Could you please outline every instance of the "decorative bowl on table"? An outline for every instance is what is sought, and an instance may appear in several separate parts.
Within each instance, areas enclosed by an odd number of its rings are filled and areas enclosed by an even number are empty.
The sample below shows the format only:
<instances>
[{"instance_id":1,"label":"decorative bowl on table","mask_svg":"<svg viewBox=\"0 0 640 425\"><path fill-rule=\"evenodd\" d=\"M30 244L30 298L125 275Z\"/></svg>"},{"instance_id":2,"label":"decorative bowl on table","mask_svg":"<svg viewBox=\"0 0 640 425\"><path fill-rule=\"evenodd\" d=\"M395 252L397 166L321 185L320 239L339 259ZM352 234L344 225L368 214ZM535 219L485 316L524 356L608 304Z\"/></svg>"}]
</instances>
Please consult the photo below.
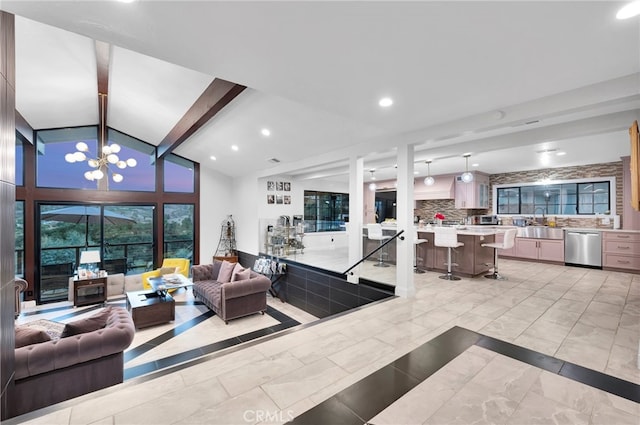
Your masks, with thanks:
<instances>
[{"instance_id":1,"label":"decorative bowl on table","mask_svg":"<svg viewBox=\"0 0 640 425\"><path fill-rule=\"evenodd\" d=\"M174 273L170 274L167 274L163 276L163 280L167 283L174 284L180 283L180 279L178 275Z\"/></svg>"}]
</instances>

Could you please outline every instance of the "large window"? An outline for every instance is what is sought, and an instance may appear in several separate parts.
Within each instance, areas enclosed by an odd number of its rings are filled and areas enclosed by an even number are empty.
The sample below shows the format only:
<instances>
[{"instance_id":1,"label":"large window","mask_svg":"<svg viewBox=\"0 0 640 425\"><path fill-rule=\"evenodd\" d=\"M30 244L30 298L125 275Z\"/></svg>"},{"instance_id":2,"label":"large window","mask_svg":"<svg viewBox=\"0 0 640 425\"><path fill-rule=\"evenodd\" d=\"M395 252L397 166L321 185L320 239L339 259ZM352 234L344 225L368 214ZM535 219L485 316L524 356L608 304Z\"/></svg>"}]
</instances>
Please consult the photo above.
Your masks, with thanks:
<instances>
[{"instance_id":1,"label":"large window","mask_svg":"<svg viewBox=\"0 0 640 425\"><path fill-rule=\"evenodd\" d=\"M76 152L76 143L81 142L87 143L89 154L96 157L98 144L96 126L83 127L38 131L36 133L37 177L36 182L37 187L87 189L95 189L98 184L94 181L90 181L84 178L84 173L90 169L86 161L70 163L65 160L65 154Z\"/></svg>"},{"instance_id":2,"label":"large window","mask_svg":"<svg viewBox=\"0 0 640 425\"><path fill-rule=\"evenodd\" d=\"M342 193L336 193L313 191L304 191L304 214L305 232L341 231L345 230L345 222L348 221L349 209L349 195Z\"/></svg>"},{"instance_id":3,"label":"large window","mask_svg":"<svg viewBox=\"0 0 640 425\"><path fill-rule=\"evenodd\" d=\"M122 182L112 184L111 187L118 190L141 191L155 191L155 147L151 145L120 132L109 128L107 135L110 144L117 143L121 148L118 156L124 160L131 158L135 159L137 163L135 167L123 169L120 173L124 178Z\"/></svg>"},{"instance_id":4,"label":"large window","mask_svg":"<svg viewBox=\"0 0 640 425\"><path fill-rule=\"evenodd\" d=\"M169 154L164 161L164 192L173 192L194 193L194 164L193 162L173 154Z\"/></svg>"},{"instance_id":5,"label":"large window","mask_svg":"<svg viewBox=\"0 0 640 425\"><path fill-rule=\"evenodd\" d=\"M556 184L540 185L522 185L497 188L497 214L520 214L533 215L537 214L556 215L588 215L610 213L612 203L611 198L612 179L606 180L566 182Z\"/></svg>"},{"instance_id":6,"label":"large window","mask_svg":"<svg viewBox=\"0 0 640 425\"><path fill-rule=\"evenodd\" d=\"M97 126L81 127L36 131L37 167L37 186L50 188L97 189L99 185L99 180L87 180L84 176L87 171L93 170L88 163L88 159L94 159L100 156L97 133ZM135 160L137 164L133 167L121 169L114 164L109 165L109 171L103 170L106 175L103 179L112 190L147 191L151 192L155 190L155 147L137 139L114 130L108 129L107 136L108 140L107 145L118 144L121 148L117 155L121 159L125 161L131 158ZM77 151L76 144L83 141L89 149L85 153L87 160L70 163L65 159L66 155ZM123 180L117 183L111 180L111 176L114 171L123 176Z\"/></svg>"},{"instance_id":7,"label":"large window","mask_svg":"<svg viewBox=\"0 0 640 425\"><path fill-rule=\"evenodd\" d=\"M194 204L164 204L164 258L189 258L193 264L194 240L195 230L194 226L195 208Z\"/></svg>"},{"instance_id":8,"label":"large window","mask_svg":"<svg viewBox=\"0 0 640 425\"><path fill-rule=\"evenodd\" d=\"M153 268L153 251L154 207L150 205L108 205L104 206L93 204L43 204L39 205L40 230L39 251L40 270L39 301L44 302L56 301L67 298L68 280L79 266L81 252L85 250L99 250L101 261L98 266L111 274L121 273L134 274Z\"/></svg>"},{"instance_id":9,"label":"large window","mask_svg":"<svg viewBox=\"0 0 640 425\"><path fill-rule=\"evenodd\" d=\"M16 226L15 231L15 275L24 276L24 201L16 201L15 206L15 222Z\"/></svg>"}]
</instances>

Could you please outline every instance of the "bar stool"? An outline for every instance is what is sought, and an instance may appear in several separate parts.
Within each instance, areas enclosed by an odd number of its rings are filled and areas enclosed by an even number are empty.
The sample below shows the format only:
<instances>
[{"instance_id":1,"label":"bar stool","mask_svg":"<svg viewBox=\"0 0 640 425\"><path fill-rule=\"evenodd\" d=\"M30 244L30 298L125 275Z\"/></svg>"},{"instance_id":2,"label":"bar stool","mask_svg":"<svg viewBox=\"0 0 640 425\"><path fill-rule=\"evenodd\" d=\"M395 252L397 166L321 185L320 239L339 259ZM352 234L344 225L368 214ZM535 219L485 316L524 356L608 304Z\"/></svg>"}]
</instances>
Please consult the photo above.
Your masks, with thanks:
<instances>
[{"instance_id":1,"label":"bar stool","mask_svg":"<svg viewBox=\"0 0 640 425\"><path fill-rule=\"evenodd\" d=\"M509 229L505 231L502 243L494 242L496 243L491 243L481 244L482 247L488 247L494 249L494 264L493 262L494 269L493 273L486 275L483 277L497 280L501 280L506 279L498 274L498 249L508 249L513 247L515 243L515 239L517 235L517 229Z\"/></svg>"},{"instance_id":2,"label":"bar stool","mask_svg":"<svg viewBox=\"0 0 640 425\"><path fill-rule=\"evenodd\" d=\"M426 239L421 239L418 237L418 233L417 229L414 229L414 236L413 240L414 246L414 273L419 274L425 273L422 269L418 269L417 264L417 247L418 245L429 241Z\"/></svg>"},{"instance_id":3,"label":"bar stool","mask_svg":"<svg viewBox=\"0 0 640 425\"><path fill-rule=\"evenodd\" d=\"M451 262L451 253L453 248L456 248L464 245L464 243L458 241L457 236L457 229L452 227L435 227L434 232L434 245L440 247L447 247L447 274L439 276L440 279L456 281L462 278L452 275L451 269L452 265L458 265Z\"/></svg>"},{"instance_id":4,"label":"bar stool","mask_svg":"<svg viewBox=\"0 0 640 425\"><path fill-rule=\"evenodd\" d=\"M378 223L367 223L368 237L369 240L375 240L379 241L379 247L387 240L392 237L383 235L382 226ZM379 249L378 262L373 266L384 267L389 267L389 265L383 262L383 254L384 248Z\"/></svg>"}]
</instances>

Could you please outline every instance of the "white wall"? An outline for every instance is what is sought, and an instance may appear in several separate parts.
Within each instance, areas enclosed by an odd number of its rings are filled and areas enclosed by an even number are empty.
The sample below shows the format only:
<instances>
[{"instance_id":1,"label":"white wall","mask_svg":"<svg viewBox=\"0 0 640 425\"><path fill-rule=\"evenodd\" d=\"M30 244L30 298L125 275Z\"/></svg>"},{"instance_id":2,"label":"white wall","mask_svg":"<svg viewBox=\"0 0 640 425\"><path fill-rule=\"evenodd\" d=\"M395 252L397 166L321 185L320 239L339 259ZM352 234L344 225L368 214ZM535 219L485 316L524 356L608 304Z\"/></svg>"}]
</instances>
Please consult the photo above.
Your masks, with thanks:
<instances>
[{"instance_id":1,"label":"white wall","mask_svg":"<svg viewBox=\"0 0 640 425\"><path fill-rule=\"evenodd\" d=\"M225 201L229 203L236 226L236 242L238 250L255 255L259 253L258 235L259 229L258 212L262 201L266 204L266 197L262 196L258 189L257 178L252 175L233 179L231 195Z\"/></svg>"},{"instance_id":2,"label":"white wall","mask_svg":"<svg viewBox=\"0 0 640 425\"><path fill-rule=\"evenodd\" d=\"M304 190L315 190L348 193L348 184L329 181L315 180L297 180L288 176L280 175L267 178L258 178L254 176L246 176L233 179L232 188L229 192L228 200L236 226L236 241L238 250L256 255L264 249L260 246L260 232L264 229L260 229L260 220L270 220L277 221L279 216L286 215L290 217L294 215L303 215L304 195ZM267 194L291 195L291 204L267 204ZM290 191L278 190L271 191L267 189L267 181L281 181L290 183ZM311 246L331 244L331 236L325 237L308 241ZM342 236L336 235L333 242L336 246L344 244ZM213 249L215 251L220 233L219 228L215 234L216 240ZM215 223L219 226L226 213ZM305 247L307 245L307 236L305 236ZM220 203L221 198L216 197ZM203 244L201 241L201 253Z\"/></svg>"},{"instance_id":3,"label":"white wall","mask_svg":"<svg viewBox=\"0 0 640 425\"><path fill-rule=\"evenodd\" d=\"M227 201L231 198L232 190L232 179L229 177L204 167L200 167L200 255L199 264L210 264L217 247L219 241L221 229L221 224L228 214L232 214L233 209L233 205Z\"/></svg>"}]
</instances>

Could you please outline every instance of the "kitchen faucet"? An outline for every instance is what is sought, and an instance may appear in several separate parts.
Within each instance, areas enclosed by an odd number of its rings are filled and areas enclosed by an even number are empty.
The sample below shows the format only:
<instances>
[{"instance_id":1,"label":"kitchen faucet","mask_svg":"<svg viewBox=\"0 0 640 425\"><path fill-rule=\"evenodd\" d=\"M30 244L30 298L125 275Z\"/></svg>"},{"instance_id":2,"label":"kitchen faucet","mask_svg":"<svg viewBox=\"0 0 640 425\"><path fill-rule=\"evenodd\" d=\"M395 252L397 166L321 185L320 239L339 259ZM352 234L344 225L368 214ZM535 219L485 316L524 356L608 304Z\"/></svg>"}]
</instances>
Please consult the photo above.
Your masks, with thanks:
<instances>
[{"instance_id":1,"label":"kitchen faucet","mask_svg":"<svg viewBox=\"0 0 640 425\"><path fill-rule=\"evenodd\" d=\"M542 207L538 207L534 210L533 220L537 223L536 217L536 213L538 210L542 210L542 223L543 225L546 224L546 219L545 215L546 213L546 209Z\"/></svg>"}]
</instances>

